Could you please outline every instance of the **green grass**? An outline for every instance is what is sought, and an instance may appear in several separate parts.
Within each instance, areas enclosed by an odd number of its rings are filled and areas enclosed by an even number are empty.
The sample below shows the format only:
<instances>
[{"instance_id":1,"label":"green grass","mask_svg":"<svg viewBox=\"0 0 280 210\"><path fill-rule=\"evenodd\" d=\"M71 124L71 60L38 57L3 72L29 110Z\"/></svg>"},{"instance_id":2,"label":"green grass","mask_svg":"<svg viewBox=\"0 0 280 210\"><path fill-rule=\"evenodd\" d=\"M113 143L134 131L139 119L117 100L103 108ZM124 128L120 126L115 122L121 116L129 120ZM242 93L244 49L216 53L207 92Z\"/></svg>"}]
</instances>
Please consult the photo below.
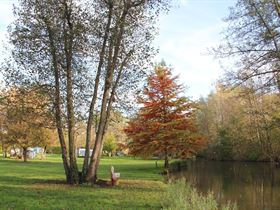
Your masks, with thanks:
<instances>
[{"instance_id":1,"label":"green grass","mask_svg":"<svg viewBox=\"0 0 280 210\"><path fill-rule=\"evenodd\" d=\"M65 179L60 156L48 156L46 160L34 160L24 163L20 160L8 159L0 159L0 209L24 209L28 210L37 209L80 209L84 210L89 209L161 209L162 196L165 192L166 186L163 182L163 177L159 174L162 169L161 167L155 168L155 161L127 158L105 158L101 161L99 173L99 178L105 179L109 179L110 173L110 166L113 165L116 171L121 173L121 180L119 186L102 188L102 187L88 185L76 186L70 186L62 183ZM82 159L79 159L79 165L81 166ZM162 162L160 162L159 166L162 166Z\"/></svg>"}]
</instances>

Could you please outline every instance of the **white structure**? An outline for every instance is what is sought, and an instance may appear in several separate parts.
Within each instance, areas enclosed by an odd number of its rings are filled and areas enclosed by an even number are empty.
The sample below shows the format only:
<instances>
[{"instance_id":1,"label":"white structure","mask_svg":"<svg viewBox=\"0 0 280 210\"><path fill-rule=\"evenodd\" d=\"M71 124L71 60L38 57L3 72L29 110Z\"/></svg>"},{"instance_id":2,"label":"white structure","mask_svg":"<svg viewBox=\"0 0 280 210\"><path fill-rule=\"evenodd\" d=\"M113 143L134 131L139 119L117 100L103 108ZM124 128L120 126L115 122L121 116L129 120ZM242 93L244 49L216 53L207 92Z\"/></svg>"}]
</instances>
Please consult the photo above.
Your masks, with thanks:
<instances>
[{"instance_id":1,"label":"white structure","mask_svg":"<svg viewBox=\"0 0 280 210\"><path fill-rule=\"evenodd\" d=\"M43 153L44 153L44 148L40 147L36 147L32 148L33 150L36 154Z\"/></svg>"},{"instance_id":2,"label":"white structure","mask_svg":"<svg viewBox=\"0 0 280 210\"><path fill-rule=\"evenodd\" d=\"M34 148L27 148L27 158L31 158L31 159L35 158L36 154L36 151L35 153Z\"/></svg>"},{"instance_id":3,"label":"white structure","mask_svg":"<svg viewBox=\"0 0 280 210\"><path fill-rule=\"evenodd\" d=\"M14 148L16 149L11 149L10 152L11 157L13 157L21 154L21 150L18 148Z\"/></svg>"},{"instance_id":4,"label":"white structure","mask_svg":"<svg viewBox=\"0 0 280 210\"><path fill-rule=\"evenodd\" d=\"M77 156L80 157L85 157L85 148L78 148L77 151ZM92 155L92 151L94 150L90 149L90 157Z\"/></svg>"},{"instance_id":5,"label":"white structure","mask_svg":"<svg viewBox=\"0 0 280 210\"><path fill-rule=\"evenodd\" d=\"M33 147L28 147L27 150L27 157L32 159L36 157L37 154L42 154L44 151L44 149L40 147L36 147L32 148ZM13 158L13 156L22 156L22 150L19 148L14 148L16 149L12 149L10 150L10 154Z\"/></svg>"}]
</instances>

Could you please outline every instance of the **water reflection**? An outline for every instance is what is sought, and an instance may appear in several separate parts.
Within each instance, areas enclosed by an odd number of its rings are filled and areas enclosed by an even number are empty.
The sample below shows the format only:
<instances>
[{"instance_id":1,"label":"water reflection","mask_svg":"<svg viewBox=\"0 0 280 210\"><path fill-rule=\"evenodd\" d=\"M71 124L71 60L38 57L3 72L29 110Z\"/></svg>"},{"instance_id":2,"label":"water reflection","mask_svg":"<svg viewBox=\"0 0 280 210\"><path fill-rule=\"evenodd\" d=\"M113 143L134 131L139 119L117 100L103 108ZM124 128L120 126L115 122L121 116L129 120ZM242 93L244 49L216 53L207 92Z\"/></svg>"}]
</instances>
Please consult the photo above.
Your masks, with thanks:
<instances>
[{"instance_id":1,"label":"water reflection","mask_svg":"<svg viewBox=\"0 0 280 210\"><path fill-rule=\"evenodd\" d=\"M229 200L235 202L240 210L280 210L280 169L272 167L269 163L239 162L224 162L201 160L194 161L189 161L187 170L175 174L175 178L185 177L190 182L196 186L199 191L205 193L211 190L214 194L219 203L225 203Z\"/></svg>"}]
</instances>

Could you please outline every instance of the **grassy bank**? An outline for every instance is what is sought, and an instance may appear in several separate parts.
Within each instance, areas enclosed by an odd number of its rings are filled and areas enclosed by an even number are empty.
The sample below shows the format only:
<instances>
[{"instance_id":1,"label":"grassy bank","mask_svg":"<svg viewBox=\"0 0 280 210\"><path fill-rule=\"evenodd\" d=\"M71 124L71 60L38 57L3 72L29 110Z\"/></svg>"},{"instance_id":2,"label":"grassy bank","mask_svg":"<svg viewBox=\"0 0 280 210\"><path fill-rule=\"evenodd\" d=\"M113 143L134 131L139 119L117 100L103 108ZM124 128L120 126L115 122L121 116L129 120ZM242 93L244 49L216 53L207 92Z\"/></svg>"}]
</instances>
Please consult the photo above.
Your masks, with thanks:
<instances>
[{"instance_id":1,"label":"grassy bank","mask_svg":"<svg viewBox=\"0 0 280 210\"><path fill-rule=\"evenodd\" d=\"M237 210L237 208L235 204L231 204L229 201L227 205L225 205L219 206L212 193L208 192L205 196L200 193L193 187L184 179L180 179L182 180L177 180L169 184L164 195L164 198L162 203L163 207L164 210Z\"/></svg>"},{"instance_id":2,"label":"grassy bank","mask_svg":"<svg viewBox=\"0 0 280 210\"><path fill-rule=\"evenodd\" d=\"M45 160L35 160L25 163L19 160L7 159L0 159L0 209L72 209L160 209L161 205L162 195L165 191L166 185L162 183L163 177L159 174L161 167L155 168L155 161L146 160L123 158L108 158L102 159L99 173L99 177L103 179L109 179L109 175L110 166L113 165L117 171L121 173L121 178L120 185L113 188L104 188L86 185L80 186L70 186L63 184L64 178L63 169L60 156L50 156ZM82 160L79 159L80 165Z\"/></svg>"}]
</instances>

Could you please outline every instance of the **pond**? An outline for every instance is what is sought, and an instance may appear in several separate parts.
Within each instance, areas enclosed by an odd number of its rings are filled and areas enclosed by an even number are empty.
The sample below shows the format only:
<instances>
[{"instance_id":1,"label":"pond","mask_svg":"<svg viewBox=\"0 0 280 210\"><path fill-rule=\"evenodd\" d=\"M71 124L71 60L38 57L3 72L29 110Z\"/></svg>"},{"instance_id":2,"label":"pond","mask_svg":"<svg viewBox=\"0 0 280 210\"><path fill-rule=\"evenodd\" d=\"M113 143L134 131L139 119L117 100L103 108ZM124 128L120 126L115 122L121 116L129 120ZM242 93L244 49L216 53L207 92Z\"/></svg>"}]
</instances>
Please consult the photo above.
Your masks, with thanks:
<instances>
[{"instance_id":1,"label":"pond","mask_svg":"<svg viewBox=\"0 0 280 210\"><path fill-rule=\"evenodd\" d=\"M239 210L280 210L280 168L276 168L270 165L270 163L246 162L215 161L210 161L199 159L195 161L189 161L187 164L187 170L173 174L176 178L184 177L201 192L205 193L209 191L213 192L216 198L219 203L225 203L228 201L235 202L237 205Z\"/></svg>"}]
</instances>

